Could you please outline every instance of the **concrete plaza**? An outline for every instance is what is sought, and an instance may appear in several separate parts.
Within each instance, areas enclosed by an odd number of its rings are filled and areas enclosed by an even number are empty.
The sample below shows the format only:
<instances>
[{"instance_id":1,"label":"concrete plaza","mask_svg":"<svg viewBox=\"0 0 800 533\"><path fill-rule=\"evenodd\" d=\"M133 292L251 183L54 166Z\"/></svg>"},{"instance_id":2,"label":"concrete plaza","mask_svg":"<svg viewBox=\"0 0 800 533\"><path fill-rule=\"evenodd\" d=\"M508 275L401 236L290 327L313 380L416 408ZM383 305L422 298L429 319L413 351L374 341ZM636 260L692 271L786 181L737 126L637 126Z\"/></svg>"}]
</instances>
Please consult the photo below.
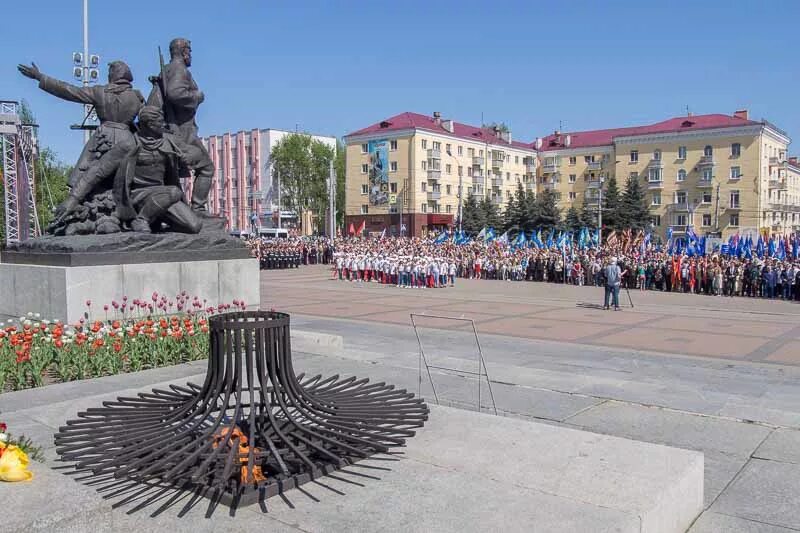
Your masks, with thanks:
<instances>
[{"instance_id":1,"label":"concrete plaza","mask_svg":"<svg viewBox=\"0 0 800 533\"><path fill-rule=\"evenodd\" d=\"M344 350L332 350L329 356L312 356L303 362L306 370L370 376L418 389L432 400L428 379L419 380L419 350L409 313L474 319L499 413L654 443L702 451L705 456L705 511L691 531L800 531L800 341L800 306L777 301L631 291L635 306L615 314L590 307L602 299L601 289L537 283L457 280L456 288L422 290L334 281L325 267L304 267L298 270L261 272L262 308L288 311L296 328L344 336ZM477 371L475 340L469 324L419 316L421 342L431 365ZM476 409L478 382L463 372L433 369L431 375L441 404ZM480 401L485 412L492 407L485 382ZM623 290L621 302L629 303Z\"/></svg>"}]
</instances>

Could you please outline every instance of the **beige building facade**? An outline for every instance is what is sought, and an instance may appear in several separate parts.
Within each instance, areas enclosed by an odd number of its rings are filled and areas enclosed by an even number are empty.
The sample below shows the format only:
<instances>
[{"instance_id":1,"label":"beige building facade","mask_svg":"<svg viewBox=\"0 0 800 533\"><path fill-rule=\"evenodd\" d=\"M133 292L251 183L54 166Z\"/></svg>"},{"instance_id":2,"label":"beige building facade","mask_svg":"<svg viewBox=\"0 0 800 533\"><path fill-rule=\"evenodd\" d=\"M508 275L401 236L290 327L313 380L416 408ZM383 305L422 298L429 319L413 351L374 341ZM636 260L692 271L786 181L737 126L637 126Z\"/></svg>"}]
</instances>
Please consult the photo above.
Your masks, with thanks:
<instances>
[{"instance_id":1,"label":"beige building facade","mask_svg":"<svg viewBox=\"0 0 800 533\"><path fill-rule=\"evenodd\" d=\"M457 224L460 204L470 195L489 198L502 212L520 183L534 189L537 164L536 152L530 144L514 141L509 133L471 126L440 118L437 112L430 116L411 113L403 113L346 136L346 227L358 228L363 221L366 231L374 234L386 230L387 234L423 235L430 231L439 231ZM382 181L376 178L375 166L381 167ZM386 195L375 191L385 183Z\"/></svg>"}]
</instances>

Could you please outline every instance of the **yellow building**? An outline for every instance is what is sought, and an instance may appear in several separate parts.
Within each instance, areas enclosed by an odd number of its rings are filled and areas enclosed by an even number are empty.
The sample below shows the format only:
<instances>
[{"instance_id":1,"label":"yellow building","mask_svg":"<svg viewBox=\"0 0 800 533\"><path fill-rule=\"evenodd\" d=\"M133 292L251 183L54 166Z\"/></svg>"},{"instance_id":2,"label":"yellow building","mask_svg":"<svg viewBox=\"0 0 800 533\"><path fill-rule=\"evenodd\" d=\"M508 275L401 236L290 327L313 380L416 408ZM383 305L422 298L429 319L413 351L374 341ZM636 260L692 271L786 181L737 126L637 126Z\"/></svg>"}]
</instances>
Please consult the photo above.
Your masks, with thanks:
<instances>
[{"instance_id":1,"label":"yellow building","mask_svg":"<svg viewBox=\"0 0 800 533\"><path fill-rule=\"evenodd\" d=\"M557 132L534 142L540 156L539 189L551 188L560 199L559 205L564 209L572 205L580 208L585 200L596 207L600 183L615 175L621 190L629 178L640 179L645 189L654 228L663 238L669 225L678 236L691 225L699 233L720 233L724 239L734 233L747 233L766 229L781 233L800 230L800 170L796 159L788 160L787 153L790 137L768 121L750 121L747 111L738 111L732 115L717 114L677 117L646 126L578 132Z\"/></svg>"},{"instance_id":2,"label":"yellow building","mask_svg":"<svg viewBox=\"0 0 800 533\"><path fill-rule=\"evenodd\" d=\"M444 119L437 112L430 116L406 112L344 136L347 149L345 226L357 228L363 223L367 232L375 234L385 230L390 235L420 235L454 226L458 219L459 207L468 194L484 196L495 202L502 211L517 189L517 183L524 183L530 190L534 190L537 163L536 152L532 144L512 140L510 132L475 127Z\"/></svg>"}]
</instances>

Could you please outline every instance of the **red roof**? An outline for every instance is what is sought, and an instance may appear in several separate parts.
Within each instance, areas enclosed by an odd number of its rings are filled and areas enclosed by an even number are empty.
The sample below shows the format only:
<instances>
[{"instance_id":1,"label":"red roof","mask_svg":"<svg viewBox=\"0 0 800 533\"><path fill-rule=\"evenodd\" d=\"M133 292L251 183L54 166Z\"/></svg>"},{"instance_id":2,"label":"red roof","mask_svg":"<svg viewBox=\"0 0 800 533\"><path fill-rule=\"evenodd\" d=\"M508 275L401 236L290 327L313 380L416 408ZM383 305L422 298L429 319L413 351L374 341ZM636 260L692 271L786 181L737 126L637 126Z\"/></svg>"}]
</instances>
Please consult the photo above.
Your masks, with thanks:
<instances>
[{"instance_id":1,"label":"red roof","mask_svg":"<svg viewBox=\"0 0 800 533\"><path fill-rule=\"evenodd\" d=\"M444 135L492 144L531 150L534 148L532 144L513 140L509 143L503 139L497 137L491 129L472 126L453 121L453 133L443 127L446 119L441 119L442 124L437 124L433 117L411 112L405 112L346 135L348 137L374 133L410 129L418 129L433 132Z\"/></svg>"},{"instance_id":2,"label":"red roof","mask_svg":"<svg viewBox=\"0 0 800 533\"><path fill-rule=\"evenodd\" d=\"M563 132L558 135L552 134L543 138L540 151L565 149L566 135L570 136L570 148L578 148L600 146L608 146L613 144L613 139L617 137L700 130L752 125L756 125L761 123L734 116L719 114L708 114L677 117L650 125L579 132Z\"/></svg>"}]
</instances>

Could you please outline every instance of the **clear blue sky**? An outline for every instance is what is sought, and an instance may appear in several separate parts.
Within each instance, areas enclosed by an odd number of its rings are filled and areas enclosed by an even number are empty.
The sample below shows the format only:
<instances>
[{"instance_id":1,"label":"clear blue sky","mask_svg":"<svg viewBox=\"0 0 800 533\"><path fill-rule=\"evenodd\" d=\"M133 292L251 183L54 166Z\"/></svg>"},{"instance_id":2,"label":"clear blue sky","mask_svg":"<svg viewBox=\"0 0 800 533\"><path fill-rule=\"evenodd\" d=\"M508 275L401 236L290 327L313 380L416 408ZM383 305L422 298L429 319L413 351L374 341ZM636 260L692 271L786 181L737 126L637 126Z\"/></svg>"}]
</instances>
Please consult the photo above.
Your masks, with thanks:
<instances>
[{"instance_id":1,"label":"clear blue sky","mask_svg":"<svg viewBox=\"0 0 800 533\"><path fill-rule=\"evenodd\" d=\"M684 114L686 104L695 113L728 112L747 107L754 118L767 118L800 140L798 45L799 1L619 1L597 2L350 1L172 0L90 0L90 50L102 56L103 65L114 59L125 59L133 70L136 86L146 95L150 88L146 77L157 72L156 46L166 49L170 38L183 35L193 40L195 77L207 96L198 116L201 134L265 127L303 130L339 136L402 111L440 112L461 122L506 121L516 139L530 140L563 125L565 131L634 125ZM44 94L14 70L17 63L35 60L44 72L68 80L71 74L71 52L82 49L81 0L30 0L12 3L19 24L2 28L6 50L0 61L0 99L27 99L39 119L42 140L68 162L76 158L81 145L81 134L67 129L80 115L79 107Z\"/></svg>"}]
</instances>

